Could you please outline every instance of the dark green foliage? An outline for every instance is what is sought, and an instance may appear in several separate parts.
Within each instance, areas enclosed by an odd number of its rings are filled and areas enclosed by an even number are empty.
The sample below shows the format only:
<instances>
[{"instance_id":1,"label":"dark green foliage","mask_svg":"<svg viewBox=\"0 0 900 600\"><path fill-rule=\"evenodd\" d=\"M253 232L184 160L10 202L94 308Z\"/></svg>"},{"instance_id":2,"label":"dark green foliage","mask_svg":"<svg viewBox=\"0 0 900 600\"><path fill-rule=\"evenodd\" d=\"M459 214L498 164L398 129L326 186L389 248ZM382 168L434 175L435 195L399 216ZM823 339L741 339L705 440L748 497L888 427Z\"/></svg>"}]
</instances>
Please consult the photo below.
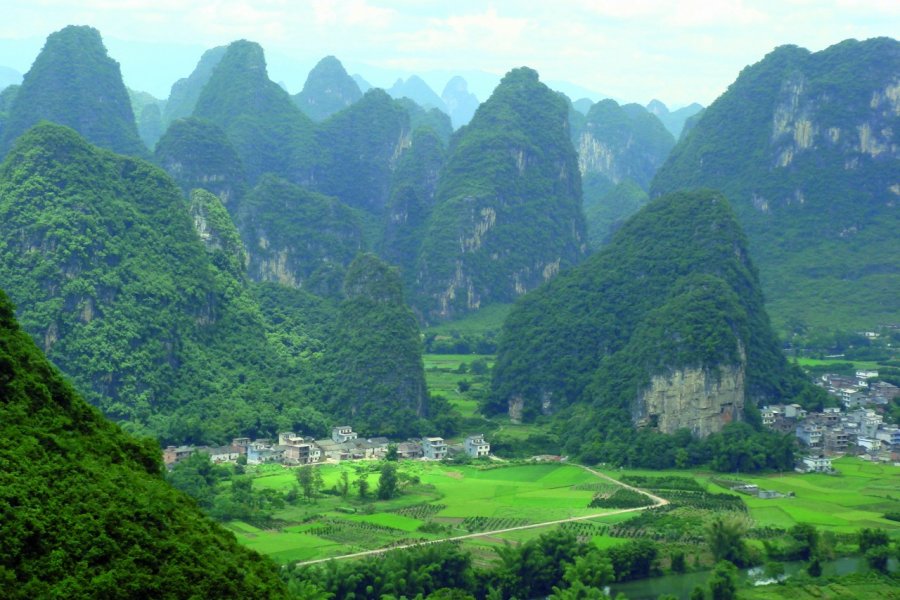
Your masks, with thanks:
<instances>
[{"instance_id":1,"label":"dark green foliage","mask_svg":"<svg viewBox=\"0 0 900 600\"><path fill-rule=\"evenodd\" d=\"M749 249L759 269L770 312L779 330L802 332L809 328L861 328L899 320L896 292L900 285L900 212L895 208L898 158L896 136L900 121L890 90L900 66L900 42L885 37L859 42L851 39L814 54L794 46L779 47L758 63L746 68L724 94L706 110L694 128L683 137L655 178L651 196L692 187L712 187L726 193L749 240Z\"/></svg>"},{"instance_id":2,"label":"dark green foliage","mask_svg":"<svg viewBox=\"0 0 900 600\"><path fill-rule=\"evenodd\" d=\"M423 128L432 130L439 138L444 146L448 144L454 130L449 116L437 108L425 109L408 98L401 98L394 101L406 110L410 118L410 126L412 130Z\"/></svg>"},{"instance_id":3,"label":"dark green foliage","mask_svg":"<svg viewBox=\"0 0 900 600\"><path fill-rule=\"evenodd\" d=\"M98 31L88 26L69 26L50 35L16 93L0 138L0 157L11 149L14 140L39 121L44 120L74 128L92 143L119 153L145 157L147 151L138 134L128 94L122 80L119 65L108 56Z\"/></svg>"},{"instance_id":4,"label":"dark green foliage","mask_svg":"<svg viewBox=\"0 0 900 600\"><path fill-rule=\"evenodd\" d=\"M339 294L343 270L364 247L363 233L360 215L336 199L324 196L270 175L266 175L241 203L235 219L250 253L248 274L256 281L272 281L295 287L302 287L319 294L332 297Z\"/></svg>"},{"instance_id":5,"label":"dark green foliage","mask_svg":"<svg viewBox=\"0 0 900 600\"><path fill-rule=\"evenodd\" d=\"M396 270L371 254L362 254L349 266L344 285L345 299L340 305L336 329L328 359L333 378L330 414L353 423L354 428L365 434L398 437L418 434L422 425L419 419L430 416L425 385L419 329L411 310L404 304L401 283Z\"/></svg>"},{"instance_id":6,"label":"dark green foliage","mask_svg":"<svg viewBox=\"0 0 900 600\"><path fill-rule=\"evenodd\" d=\"M708 584L710 592L709 596L711 600L733 600L737 598L737 569L731 562L725 561L721 561L717 563L715 568L709 579Z\"/></svg>"},{"instance_id":7,"label":"dark green foliage","mask_svg":"<svg viewBox=\"0 0 900 600\"><path fill-rule=\"evenodd\" d=\"M331 594L333 598L349 599L380 598L385 596L414 598L418 594L426 595L443 588L471 590L475 585L471 556L452 544L435 544L407 550L393 552L359 561L330 561L324 565L293 569L288 567L288 579L291 583L306 581Z\"/></svg>"},{"instance_id":8,"label":"dark green foliage","mask_svg":"<svg viewBox=\"0 0 900 600\"><path fill-rule=\"evenodd\" d=\"M744 539L747 529L746 522L735 516L717 516L706 527L706 536L710 551L715 561L726 561L740 567L749 566L748 551Z\"/></svg>"},{"instance_id":9,"label":"dark green foliage","mask_svg":"<svg viewBox=\"0 0 900 600\"><path fill-rule=\"evenodd\" d=\"M180 598L207 597L277 598L286 596L274 565L240 546L231 534L203 517L193 501L170 487L162 478L159 447L151 440L133 438L108 421L76 395L15 322L12 305L0 291L0 429L5 440L15 440L0 451L0 538L0 572L5 598L67 597L72 598Z\"/></svg>"},{"instance_id":10,"label":"dark green foliage","mask_svg":"<svg viewBox=\"0 0 900 600\"><path fill-rule=\"evenodd\" d=\"M227 46L220 46L208 50L204 52L194 70L189 77L180 79L173 84L163 113L163 124L167 129L175 120L186 118L191 116L204 87L227 50Z\"/></svg>"},{"instance_id":11,"label":"dark green foliage","mask_svg":"<svg viewBox=\"0 0 900 600\"><path fill-rule=\"evenodd\" d=\"M215 67L196 103L192 116L209 120L223 129L242 162L249 182L254 185L264 173L273 173L296 183L306 183L310 181L315 153L312 121L297 108L286 91L268 78L263 50L257 43L241 40L229 45L224 55Z\"/></svg>"},{"instance_id":12,"label":"dark green foliage","mask_svg":"<svg viewBox=\"0 0 900 600\"><path fill-rule=\"evenodd\" d=\"M41 125L21 138L0 169L0 260L0 279L18 304L24 329L42 344L56 364L71 377L88 398L110 416L133 423L169 442L222 442L235 435L265 435L296 426L289 421L319 421L297 394L307 380L305 365L290 362L267 342L265 321L243 277L243 250L227 214L216 197L202 191L189 208L164 172L142 161L120 157L92 147L71 130L53 125ZM204 235L206 247L192 225L191 214Z\"/></svg>"},{"instance_id":13,"label":"dark green foliage","mask_svg":"<svg viewBox=\"0 0 900 600\"><path fill-rule=\"evenodd\" d=\"M609 183L605 182L597 186L595 178L584 177L584 209L587 228L588 241L591 247L598 248L608 243L613 235L625 222L625 221L649 201L648 193L636 183L629 179L624 180L614 187Z\"/></svg>"},{"instance_id":14,"label":"dark green foliage","mask_svg":"<svg viewBox=\"0 0 900 600\"><path fill-rule=\"evenodd\" d=\"M508 302L580 260L586 248L584 219L581 210L581 180L566 121L567 102L540 82L534 70L520 68L507 73L489 100L480 106L471 122L454 136L436 191L437 202L428 224L416 271L418 296L415 303L427 321L450 318L493 302Z\"/></svg>"},{"instance_id":15,"label":"dark green foliage","mask_svg":"<svg viewBox=\"0 0 900 600\"><path fill-rule=\"evenodd\" d=\"M392 462L386 462L382 467L380 473L377 490L377 496L379 500L388 500L394 497L398 492L398 487L397 466Z\"/></svg>"},{"instance_id":16,"label":"dark green foliage","mask_svg":"<svg viewBox=\"0 0 900 600\"><path fill-rule=\"evenodd\" d=\"M880 546L886 546L890 543L890 539L886 531L867 528L864 528L859 531L859 547L860 553L865 554L871 549Z\"/></svg>"},{"instance_id":17,"label":"dark green foliage","mask_svg":"<svg viewBox=\"0 0 900 600\"><path fill-rule=\"evenodd\" d=\"M322 123L316 133L316 139L322 151L317 158L314 180L316 190L336 197L349 206L361 209L379 217L383 214L390 191L393 163L399 154L403 140L410 132L409 117L405 110L389 97L383 90L374 89L367 92L361 100Z\"/></svg>"},{"instance_id":18,"label":"dark green foliage","mask_svg":"<svg viewBox=\"0 0 900 600\"><path fill-rule=\"evenodd\" d=\"M340 61L335 56L327 56L318 62L310 72L305 83L302 91L292 98L303 112L314 121L321 121L357 102L362 97L362 93L354 80L348 75Z\"/></svg>"},{"instance_id":19,"label":"dark green foliage","mask_svg":"<svg viewBox=\"0 0 900 600\"><path fill-rule=\"evenodd\" d=\"M194 118L189 118L173 122L155 147L154 161L166 171L186 194L199 187L215 194L232 212L236 212L237 204L245 192L245 174L239 157L221 128L209 122Z\"/></svg>"},{"instance_id":20,"label":"dark green foliage","mask_svg":"<svg viewBox=\"0 0 900 600\"><path fill-rule=\"evenodd\" d=\"M445 150L437 134L429 129L418 129L413 132L411 147L401 155L394 173L386 213L379 253L386 261L399 267L407 289L414 289L415 262L425 231L425 227L434 205L436 184L445 159Z\"/></svg>"},{"instance_id":21,"label":"dark green foliage","mask_svg":"<svg viewBox=\"0 0 900 600\"><path fill-rule=\"evenodd\" d=\"M611 494L607 496L597 496L590 502L589 507L610 508L620 509L623 508L633 508L647 506L654 504L654 501L644 494L625 488L619 488Z\"/></svg>"},{"instance_id":22,"label":"dark green foliage","mask_svg":"<svg viewBox=\"0 0 900 600\"><path fill-rule=\"evenodd\" d=\"M630 541L624 544L615 546L606 551L612 563L616 576L616 581L625 581L649 577L653 571L658 552L657 546L648 540L641 539Z\"/></svg>"},{"instance_id":23,"label":"dark green foliage","mask_svg":"<svg viewBox=\"0 0 900 600\"><path fill-rule=\"evenodd\" d=\"M628 422L638 393L655 375L686 367L713 369L718 365L746 365L747 404L762 398L776 399L802 388L801 375L790 370L770 329L755 274L744 247L744 238L724 198L712 192L678 193L653 201L625 224L609 245L582 264L521 299L508 316L501 334L488 411L505 413L511 398L522 398L524 418L534 418L549 402L554 411L577 402L593 404L595 414L606 414L602 428ZM599 420L583 412L572 422L587 435Z\"/></svg>"}]
</instances>

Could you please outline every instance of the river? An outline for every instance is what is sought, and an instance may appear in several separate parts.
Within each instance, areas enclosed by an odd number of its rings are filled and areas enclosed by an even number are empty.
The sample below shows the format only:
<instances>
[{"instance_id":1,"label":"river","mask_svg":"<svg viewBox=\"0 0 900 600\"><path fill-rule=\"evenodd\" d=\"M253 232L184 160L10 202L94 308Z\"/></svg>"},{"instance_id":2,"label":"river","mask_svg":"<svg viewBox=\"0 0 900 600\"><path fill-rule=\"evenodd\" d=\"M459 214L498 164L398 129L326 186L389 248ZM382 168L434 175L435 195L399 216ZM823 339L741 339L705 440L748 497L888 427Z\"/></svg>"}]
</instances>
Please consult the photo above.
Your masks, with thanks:
<instances>
[{"instance_id":1,"label":"river","mask_svg":"<svg viewBox=\"0 0 900 600\"><path fill-rule=\"evenodd\" d=\"M619 593L624 593L629 600L656 600L661 594L671 594L682 600L688 600L691 592L698 585L705 587L711 571L700 571L688 573L670 575L610 585L610 593L613 598ZM830 561L822 562L823 576L845 575L856 572L864 572L870 569L863 557L846 557ZM760 567L741 571L741 575L747 580L753 581L755 585L761 585L765 577ZM803 562L783 562L785 574L789 577L806 567L807 563ZM898 568L897 561L891 558L890 568L893 572Z\"/></svg>"}]
</instances>

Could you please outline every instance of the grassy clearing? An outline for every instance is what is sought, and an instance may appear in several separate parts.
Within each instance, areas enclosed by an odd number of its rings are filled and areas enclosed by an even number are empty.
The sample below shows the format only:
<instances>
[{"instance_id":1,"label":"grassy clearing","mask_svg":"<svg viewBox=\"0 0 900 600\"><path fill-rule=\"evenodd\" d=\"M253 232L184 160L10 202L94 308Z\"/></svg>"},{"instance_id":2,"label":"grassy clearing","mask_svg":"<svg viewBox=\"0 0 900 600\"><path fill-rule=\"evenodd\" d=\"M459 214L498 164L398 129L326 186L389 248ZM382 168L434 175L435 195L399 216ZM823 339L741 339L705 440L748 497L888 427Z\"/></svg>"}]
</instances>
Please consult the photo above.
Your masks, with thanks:
<instances>
[{"instance_id":1,"label":"grassy clearing","mask_svg":"<svg viewBox=\"0 0 900 600\"><path fill-rule=\"evenodd\" d=\"M801 367L820 367L834 364L845 365L849 363L854 365L857 370L876 370L880 363L876 361L867 361L849 360L841 358L835 359L819 359L802 357L798 357L796 360Z\"/></svg>"},{"instance_id":2,"label":"grassy clearing","mask_svg":"<svg viewBox=\"0 0 900 600\"><path fill-rule=\"evenodd\" d=\"M787 494L792 492L794 497L763 499L740 495L748 506L751 516L758 525L789 528L799 523L810 523L821 529L842 533L852 533L865 526L886 529L892 537L900 537L900 523L882 518L884 512L900 510L900 468L869 463L854 457L845 457L833 462L839 475L787 473L789 474L757 475L734 474L726 476L757 484L760 488L774 490ZM712 492L737 494L714 484L709 480L718 475L707 472L625 470L608 470L608 474L615 477L627 474L643 475L648 477L669 475L692 477Z\"/></svg>"},{"instance_id":3,"label":"grassy clearing","mask_svg":"<svg viewBox=\"0 0 900 600\"><path fill-rule=\"evenodd\" d=\"M416 483L407 484L401 496L385 502L360 502L354 491L348 499L324 494L313 502L302 501L275 512L273 530L264 530L239 521L228 525L242 543L281 562L313 559L422 540L434 539L604 512L587 506L596 492L589 485L598 478L577 466L558 464L518 464L506 466L459 466L413 461L398 462L402 474ZM254 480L254 487L285 491L296 484L295 470L266 467ZM346 471L353 482L361 471L378 468L376 463L345 463L319 466L327 489L338 481L341 473ZM502 544L504 540L516 542L540 535L542 528L506 534L479 541L478 546ZM428 522L440 525L444 531L426 534L418 529ZM373 492L377 485L377 472L368 475Z\"/></svg>"},{"instance_id":4,"label":"grassy clearing","mask_svg":"<svg viewBox=\"0 0 900 600\"><path fill-rule=\"evenodd\" d=\"M425 334L449 335L455 332L461 334L482 334L489 331L496 331L500 329L513 304L494 304L480 309L475 313L464 318L431 326L425 329Z\"/></svg>"},{"instance_id":5,"label":"grassy clearing","mask_svg":"<svg viewBox=\"0 0 900 600\"><path fill-rule=\"evenodd\" d=\"M489 374L481 375L471 373L469 368L474 361L483 359L489 368L493 367L494 356L490 355L465 354L461 355L451 354L425 354L423 358L425 370L427 388L430 393L444 396L460 413L463 417L470 418L479 416L478 403L475 397L485 389L489 381ZM460 391L460 384L464 380L471 387L465 392ZM460 365L465 365L465 372L460 372Z\"/></svg>"}]
</instances>

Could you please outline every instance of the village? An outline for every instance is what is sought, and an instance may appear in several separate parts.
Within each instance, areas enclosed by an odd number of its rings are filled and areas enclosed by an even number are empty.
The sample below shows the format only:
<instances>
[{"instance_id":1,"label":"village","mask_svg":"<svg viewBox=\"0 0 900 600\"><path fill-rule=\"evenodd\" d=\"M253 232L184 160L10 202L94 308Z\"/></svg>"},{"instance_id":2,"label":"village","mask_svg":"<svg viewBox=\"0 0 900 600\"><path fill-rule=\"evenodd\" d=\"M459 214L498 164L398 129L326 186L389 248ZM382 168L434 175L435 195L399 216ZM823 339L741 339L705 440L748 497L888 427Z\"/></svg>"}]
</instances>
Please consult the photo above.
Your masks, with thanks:
<instances>
[{"instance_id":1,"label":"village","mask_svg":"<svg viewBox=\"0 0 900 600\"><path fill-rule=\"evenodd\" d=\"M883 411L900 393L900 388L888 382L874 380L878 378L878 371L857 371L853 377L830 374L823 375L815 383L839 400L839 406L825 408L820 412L808 412L797 404L767 406L761 409L762 421L765 426L783 433L791 433L796 436L803 454L797 470L812 472L832 472L832 458L847 455L856 455L865 460L884 463L898 463L900 459L900 427L884 423Z\"/></svg>"},{"instance_id":2,"label":"village","mask_svg":"<svg viewBox=\"0 0 900 600\"><path fill-rule=\"evenodd\" d=\"M333 426L330 439L323 440L290 432L279 433L277 443L267 439L234 438L231 444L219 447L197 446L169 446L163 450L163 461L167 468L196 453L208 454L212 463L244 462L249 465L273 463L291 466L324 463L337 463L350 460L381 459L388 455L389 449L393 446L399 459L441 460L453 455L465 455L471 458L484 458L490 456L490 445L481 434L469 435L459 444L448 444L442 437L426 437L394 443L385 437L362 439L349 425Z\"/></svg>"}]
</instances>

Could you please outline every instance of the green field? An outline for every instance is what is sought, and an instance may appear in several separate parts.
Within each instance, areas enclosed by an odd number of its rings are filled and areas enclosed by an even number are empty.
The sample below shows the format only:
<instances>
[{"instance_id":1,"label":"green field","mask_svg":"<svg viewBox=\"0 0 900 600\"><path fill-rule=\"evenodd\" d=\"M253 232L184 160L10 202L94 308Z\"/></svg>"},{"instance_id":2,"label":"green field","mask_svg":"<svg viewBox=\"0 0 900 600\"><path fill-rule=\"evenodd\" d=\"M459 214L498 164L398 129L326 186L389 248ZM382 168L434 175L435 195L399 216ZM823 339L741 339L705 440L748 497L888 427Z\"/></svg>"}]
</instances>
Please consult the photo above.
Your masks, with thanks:
<instances>
[{"instance_id":1,"label":"green field","mask_svg":"<svg viewBox=\"0 0 900 600\"><path fill-rule=\"evenodd\" d=\"M442 323L424 329L425 334L448 335L454 333L465 334L482 334L489 331L498 331L502 326L503 322L511 309L513 304L494 304L482 308L474 313L461 319Z\"/></svg>"},{"instance_id":2,"label":"green field","mask_svg":"<svg viewBox=\"0 0 900 600\"><path fill-rule=\"evenodd\" d=\"M716 477L735 479L756 484L762 489L775 490L784 494L793 493L793 497L761 499L740 494L748 506L751 517L757 525L789 528L799 523L810 523L821 529L838 533L850 533L864 527L872 527L887 530L892 537L900 537L900 523L882 518L886 511L900 511L900 468L889 465L873 464L854 457L845 457L833 462L837 475L788 473L759 476L740 474L718 474L682 471L608 470L608 474L614 477L629 474L652 476L672 475L694 477L712 492L738 494L714 484L709 480Z\"/></svg>"},{"instance_id":3,"label":"green field","mask_svg":"<svg viewBox=\"0 0 900 600\"><path fill-rule=\"evenodd\" d=\"M489 368L493 366L494 356L488 355L466 354L462 355L446 354L424 354L423 359L427 386L429 393L444 396L460 413L463 417L470 418L479 416L478 403L475 396L485 389L489 381L489 374L479 375L471 373L468 369L474 360L484 360ZM467 392L459 392L460 381L467 381L471 387ZM466 366L466 372L458 372L461 364Z\"/></svg>"},{"instance_id":4,"label":"green field","mask_svg":"<svg viewBox=\"0 0 900 600\"><path fill-rule=\"evenodd\" d=\"M599 488L613 490L615 486L576 466L556 464L519 464L507 466L460 466L414 461L398 462L404 479L418 478L418 483L406 485L399 497L383 502L361 503L353 491L348 499L324 494L313 502L302 501L275 512L271 525L256 526L236 521L227 524L242 543L281 562L324 558L392 545L435 539L600 513L605 511L587 506ZM287 491L296 484L295 470L281 467L264 467L253 480L254 488ZM375 467L378 463L345 463L320 466L326 490L337 482L342 471L347 471L352 482L363 470ZM540 534L540 529L511 533L472 542L475 546L493 546L506 540L521 541ZM418 529L429 522L441 527L442 531L427 534ZM373 471L368 477L374 491L379 475Z\"/></svg>"}]
</instances>

